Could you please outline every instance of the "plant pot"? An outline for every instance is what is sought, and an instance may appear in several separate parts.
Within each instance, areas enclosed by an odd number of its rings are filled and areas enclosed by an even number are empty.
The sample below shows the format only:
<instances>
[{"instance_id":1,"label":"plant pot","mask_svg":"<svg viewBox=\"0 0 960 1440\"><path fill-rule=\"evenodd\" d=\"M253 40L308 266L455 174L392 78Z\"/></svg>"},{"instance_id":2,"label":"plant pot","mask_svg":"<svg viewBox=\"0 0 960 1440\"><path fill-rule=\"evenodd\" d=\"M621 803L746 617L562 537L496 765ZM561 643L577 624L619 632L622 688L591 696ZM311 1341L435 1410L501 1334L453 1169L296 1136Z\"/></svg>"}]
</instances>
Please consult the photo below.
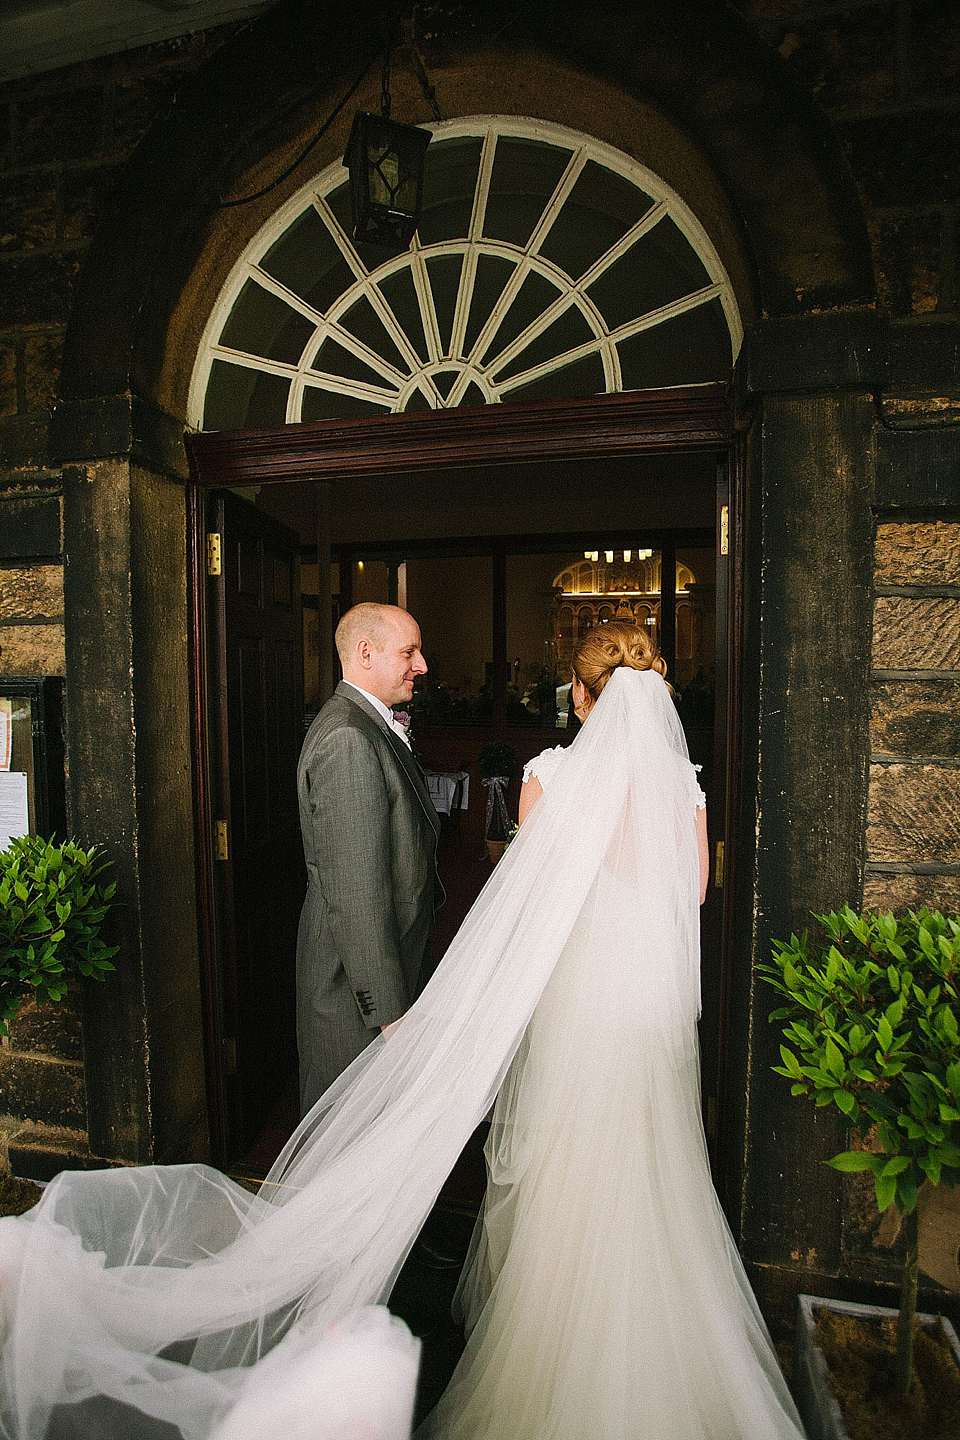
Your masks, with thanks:
<instances>
[{"instance_id":1,"label":"plant pot","mask_svg":"<svg viewBox=\"0 0 960 1440\"><path fill-rule=\"evenodd\" d=\"M495 840L487 838L485 842L489 858L492 865L495 865L502 857L507 847L507 840Z\"/></svg>"},{"instance_id":2,"label":"plant pot","mask_svg":"<svg viewBox=\"0 0 960 1440\"><path fill-rule=\"evenodd\" d=\"M896 1318L896 1309L829 1299L801 1294L798 1299L794 1377L794 1396L810 1440L849 1440L842 1413L832 1388L827 1360L817 1342L814 1329L818 1310L824 1309L869 1322ZM935 1330L940 1326L960 1369L960 1342L952 1325L945 1317L918 1313L916 1319L924 1329Z\"/></svg>"}]
</instances>

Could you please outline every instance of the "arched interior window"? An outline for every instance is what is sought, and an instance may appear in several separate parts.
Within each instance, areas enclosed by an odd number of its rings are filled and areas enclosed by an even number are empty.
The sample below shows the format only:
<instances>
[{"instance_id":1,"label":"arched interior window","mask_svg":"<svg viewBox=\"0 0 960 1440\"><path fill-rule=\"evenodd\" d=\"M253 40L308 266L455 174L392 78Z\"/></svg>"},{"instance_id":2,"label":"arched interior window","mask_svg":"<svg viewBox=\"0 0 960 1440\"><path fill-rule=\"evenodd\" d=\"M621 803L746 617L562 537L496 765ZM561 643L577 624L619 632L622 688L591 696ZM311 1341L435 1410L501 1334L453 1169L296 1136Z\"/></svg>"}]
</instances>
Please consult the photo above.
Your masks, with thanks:
<instances>
[{"instance_id":1,"label":"arched interior window","mask_svg":"<svg viewBox=\"0 0 960 1440\"><path fill-rule=\"evenodd\" d=\"M293 422L704 383L728 377L743 334L730 283L706 232L680 198L650 171L613 148L560 126L515 118L483 117L437 124L426 155L424 209L412 247L395 253L351 241L348 185L344 166L335 164L295 195L252 241L232 272L206 329L191 387L190 424L209 430L266 426Z\"/></svg>"}]
</instances>

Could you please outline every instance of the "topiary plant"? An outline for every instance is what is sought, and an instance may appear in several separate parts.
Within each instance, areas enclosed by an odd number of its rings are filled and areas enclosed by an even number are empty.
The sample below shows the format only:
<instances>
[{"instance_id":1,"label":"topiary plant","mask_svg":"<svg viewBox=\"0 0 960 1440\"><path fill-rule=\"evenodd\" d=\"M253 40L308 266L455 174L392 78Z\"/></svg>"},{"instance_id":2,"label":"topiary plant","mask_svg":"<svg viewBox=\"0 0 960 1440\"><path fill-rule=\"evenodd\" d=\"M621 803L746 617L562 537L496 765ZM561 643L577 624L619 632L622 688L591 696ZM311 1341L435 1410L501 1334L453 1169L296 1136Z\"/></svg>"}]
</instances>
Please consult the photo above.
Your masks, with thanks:
<instances>
[{"instance_id":1,"label":"topiary plant","mask_svg":"<svg viewBox=\"0 0 960 1440\"><path fill-rule=\"evenodd\" d=\"M101 981L115 968L110 959L120 947L106 945L99 936L115 895L115 884L101 884L99 878L111 863L96 846L87 850L72 840L59 845L38 836L16 837L0 855L0 1033L7 1033L8 1024L25 999L58 1003L65 997L71 972Z\"/></svg>"},{"instance_id":2,"label":"topiary plant","mask_svg":"<svg viewBox=\"0 0 960 1440\"><path fill-rule=\"evenodd\" d=\"M773 1069L792 1081L792 1094L813 1096L818 1107L836 1105L868 1148L848 1150L826 1162L842 1172L872 1171L880 1211L895 1203L903 1218L906 1249L897 1332L897 1389L906 1395L911 1379L918 1272L917 1193L922 1182L960 1184L960 921L922 908L899 919L888 913L857 914L846 906L841 911L815 917L825 929L825 938L811 948L806 934L774 943L774 964L759 966L765 978L789 1003L771 1012L771 1020L785 1020L782 1065Z\"/></svg>"}]
</instances>

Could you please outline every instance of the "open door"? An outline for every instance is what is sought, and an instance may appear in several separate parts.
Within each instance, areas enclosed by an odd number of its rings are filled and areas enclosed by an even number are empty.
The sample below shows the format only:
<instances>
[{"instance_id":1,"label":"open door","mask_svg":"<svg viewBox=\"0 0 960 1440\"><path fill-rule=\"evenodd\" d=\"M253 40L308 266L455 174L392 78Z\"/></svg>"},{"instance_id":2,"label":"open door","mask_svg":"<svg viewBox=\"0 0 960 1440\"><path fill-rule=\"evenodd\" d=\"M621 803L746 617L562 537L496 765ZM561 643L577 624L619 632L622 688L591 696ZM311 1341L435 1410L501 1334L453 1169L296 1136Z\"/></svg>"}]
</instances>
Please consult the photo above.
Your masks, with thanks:
<instances>
[{"instance_id":1,"label":"open door","mask_svg":"<svg viewBox=\"0 0 960 1440\"><path fill-rule=\"evenodd\" d=\"M296 770L303 729L302 644L298 534L231 493L218 490L207 500L206 704L209 770L206 834L213 908L208 927L208 1038L221 1163L240 1161L296 1081L295 998L296 931L306 883L298 816Z\"/></svg>"}]
</instances>

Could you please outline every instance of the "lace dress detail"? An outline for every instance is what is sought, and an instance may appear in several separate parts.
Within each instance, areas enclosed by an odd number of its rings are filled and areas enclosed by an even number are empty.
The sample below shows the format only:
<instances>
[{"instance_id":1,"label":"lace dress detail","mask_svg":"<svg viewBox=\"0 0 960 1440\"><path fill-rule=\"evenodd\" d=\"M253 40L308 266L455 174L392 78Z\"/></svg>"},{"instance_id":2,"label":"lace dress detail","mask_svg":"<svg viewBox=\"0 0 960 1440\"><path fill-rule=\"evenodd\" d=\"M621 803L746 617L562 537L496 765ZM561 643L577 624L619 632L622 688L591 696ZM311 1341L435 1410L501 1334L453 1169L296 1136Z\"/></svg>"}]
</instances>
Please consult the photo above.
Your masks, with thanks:
<instances>
[{"instance_id":1,"label":"lace dress detail","mask_svg":"<svg viewBox=\"0 0 960 1440\"><path fill-rule=\"evenodd\" d=\"M556 771L568 747L558 746L544 750L526 763L523 771L522 782L526 783L530 777L536 778L542 786L551 778Z\"/></svg>"}]
</instances>

